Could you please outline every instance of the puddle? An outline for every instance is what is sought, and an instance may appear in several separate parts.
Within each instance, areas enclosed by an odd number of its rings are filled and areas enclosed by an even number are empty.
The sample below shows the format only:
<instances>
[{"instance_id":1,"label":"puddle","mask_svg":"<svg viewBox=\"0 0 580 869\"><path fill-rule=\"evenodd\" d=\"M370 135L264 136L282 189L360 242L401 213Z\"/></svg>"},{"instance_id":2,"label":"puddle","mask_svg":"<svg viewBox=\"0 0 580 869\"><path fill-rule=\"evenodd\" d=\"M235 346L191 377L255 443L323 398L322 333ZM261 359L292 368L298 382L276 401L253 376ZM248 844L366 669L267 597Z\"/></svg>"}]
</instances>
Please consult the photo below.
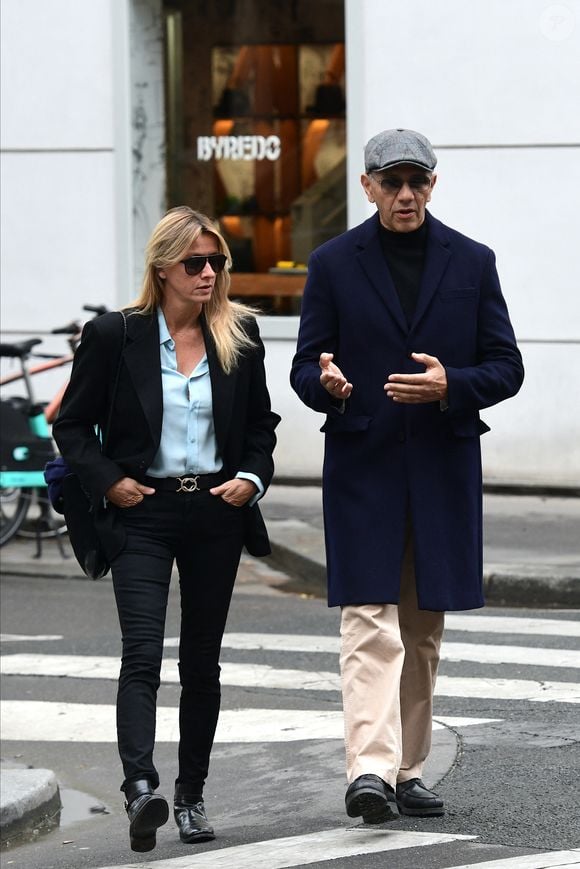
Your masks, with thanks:
<instances>
[{"instance_id":1,"label":"puddle","mask_svg":"<svg viewBox=\"0 0 580 869\"><path fill-rule=\"evenodd\" d=\"M3 826L0 847L2 852L28 842L36 841L40 836L66 828L89 818L111 813L110 809L93 796L70 788L59 786L59 790L50 801L42 806L38 812L29 814L20 820L16 819L9 827ZM31 769L27 764L11 764L10 768ZM1 768L6 768L4 763Z\"/></svg>"},{"instance_id":2,"label":"puddle","mask_svg":"<svg viewBox=\"0 0 580 869\"><path fill-rule=\"evenodd\" d=\"M111 810L93 796L70 788L60 787L61 807L59 826L61 828L69 826L80 821L84 821L88 818L110 813Z\"/></svg>"}]
</instances>

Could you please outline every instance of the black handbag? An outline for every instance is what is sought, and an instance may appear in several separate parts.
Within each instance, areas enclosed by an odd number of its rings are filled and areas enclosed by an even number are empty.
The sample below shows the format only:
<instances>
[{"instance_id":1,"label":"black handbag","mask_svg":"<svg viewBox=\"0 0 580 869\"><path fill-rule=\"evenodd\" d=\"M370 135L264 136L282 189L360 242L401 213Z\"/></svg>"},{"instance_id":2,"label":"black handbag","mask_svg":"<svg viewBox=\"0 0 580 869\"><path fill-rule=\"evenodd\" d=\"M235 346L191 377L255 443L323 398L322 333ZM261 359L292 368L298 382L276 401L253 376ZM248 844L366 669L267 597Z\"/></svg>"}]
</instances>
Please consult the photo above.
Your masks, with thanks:
<instances>
[{"instance_id":1,"label":"black handbag","mask_svg":"<svg viewBox=\"0 0 580 869\"><path fill-rule=\"evenodd\" d=\"M75 557L86 576L95 580L101 578L107 574L110 568L110 564L96 530L94 506L89 494L85 491L78 476L69 469L65 462L61 458L62 490L60 503L66 523L70 541ZM107 420L101 443L101 451L105 455L117 391L124 347L126 342L126 319L124 313L120 311L123 321L123 338ZM108 509L104 505L98 509Z\"/></svg>"}]
</instances>

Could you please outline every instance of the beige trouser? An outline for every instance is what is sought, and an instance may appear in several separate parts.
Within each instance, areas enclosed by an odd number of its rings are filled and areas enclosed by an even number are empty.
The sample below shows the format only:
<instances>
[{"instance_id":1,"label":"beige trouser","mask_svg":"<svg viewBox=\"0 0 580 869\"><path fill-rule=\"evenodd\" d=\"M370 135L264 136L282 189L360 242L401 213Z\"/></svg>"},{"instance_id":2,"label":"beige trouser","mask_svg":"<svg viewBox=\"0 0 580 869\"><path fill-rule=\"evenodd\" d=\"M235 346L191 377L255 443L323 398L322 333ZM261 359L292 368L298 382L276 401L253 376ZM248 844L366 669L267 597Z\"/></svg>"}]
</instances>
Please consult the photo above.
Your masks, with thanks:
<instances>
[{"instance_id":1,"label":"beige trouser","mask_svg":"<svg viewBox=\"0 0 580 869\"><path fill-rule=\"evenodd\" d=\"M345 728L347 779L349 783L361 775L374 773L391 785L420 776L431 745L433 693L435 685L445 613L418 610L411 538L409 534L402 573L399 605L379 604L343 606L341 617L341 651L340 660Z\"/></svg>"}]
</instances>

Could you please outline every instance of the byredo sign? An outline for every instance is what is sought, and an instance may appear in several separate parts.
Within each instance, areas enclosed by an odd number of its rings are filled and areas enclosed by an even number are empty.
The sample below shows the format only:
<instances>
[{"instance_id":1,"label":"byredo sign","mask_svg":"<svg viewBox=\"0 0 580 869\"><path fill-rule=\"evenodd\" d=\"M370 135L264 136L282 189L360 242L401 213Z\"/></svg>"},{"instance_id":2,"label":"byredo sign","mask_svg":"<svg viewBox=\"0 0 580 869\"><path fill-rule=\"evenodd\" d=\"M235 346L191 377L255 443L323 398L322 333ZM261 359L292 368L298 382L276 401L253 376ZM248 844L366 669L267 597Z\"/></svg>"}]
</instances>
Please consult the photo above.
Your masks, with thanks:
<instances>
[{"instance_id":1,"label":"byredo sign","mask_svg":"<svg viewBox=\"0 0 580 869\"><path fill-rule=\"evenodd\" d=\"M278 136L244 135L240 136L198 136L197 141L197 155L199 160L204 161L215 159L238 161L268 160L274 161L279 159L281 151L281 142Z\"/></svg>"}]
</instances>

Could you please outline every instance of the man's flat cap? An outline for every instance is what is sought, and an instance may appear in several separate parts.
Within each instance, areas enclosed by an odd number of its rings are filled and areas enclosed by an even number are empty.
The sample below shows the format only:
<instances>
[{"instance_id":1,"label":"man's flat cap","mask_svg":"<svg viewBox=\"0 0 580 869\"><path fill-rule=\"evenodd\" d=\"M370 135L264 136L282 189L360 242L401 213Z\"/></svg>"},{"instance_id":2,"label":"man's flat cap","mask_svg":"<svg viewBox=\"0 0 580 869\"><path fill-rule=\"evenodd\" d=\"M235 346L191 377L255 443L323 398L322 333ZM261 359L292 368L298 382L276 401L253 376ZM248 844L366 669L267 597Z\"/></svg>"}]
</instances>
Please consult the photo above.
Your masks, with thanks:
<instances>
[{"instance_id":1,"label":"man's flat cap","mask_svg":"<svg viewBox=\"0 0 580 869\"><path fill-rule=\"evenodd\" d=\"M406 129L393 129L383 131L370 139L365 148L364 155L366 172L384 170L402 164L413 164L429 171L434 170L437 160L432 147L427 138L418 132Z\"/></svg>"}]
</instances>

